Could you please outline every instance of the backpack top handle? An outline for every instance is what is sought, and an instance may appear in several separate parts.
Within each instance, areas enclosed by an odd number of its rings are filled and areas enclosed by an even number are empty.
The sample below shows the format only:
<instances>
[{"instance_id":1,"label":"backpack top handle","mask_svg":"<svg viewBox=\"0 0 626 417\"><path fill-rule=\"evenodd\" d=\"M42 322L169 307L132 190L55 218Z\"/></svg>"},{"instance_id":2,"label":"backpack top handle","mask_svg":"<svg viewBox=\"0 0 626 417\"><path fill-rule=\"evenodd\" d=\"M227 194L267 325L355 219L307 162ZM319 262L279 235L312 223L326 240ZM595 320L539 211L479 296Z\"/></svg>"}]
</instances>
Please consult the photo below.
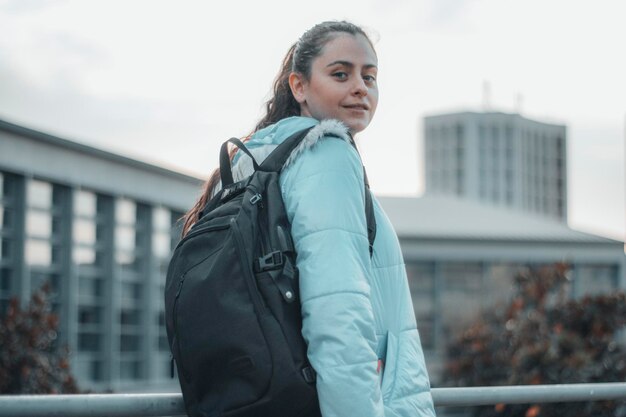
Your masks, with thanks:
<instances>
[{"instance_id":1,"label":"backpack top handle","mask_svg":"<svg viewBox=\"0 0 626 417\"><path fill-rule=\"evenodd\" d=\"M232 171L231 162L228 151L228 143L232 143L236 146L252 159L253 165L255 170L259 170L259 166L252 154L243 143L237 138L231 138L223 143L221 147L220 154L220 176L222 184L222 188L225 188L233 184L234 180L233 179Z\"/></svg>"}]
</instances>

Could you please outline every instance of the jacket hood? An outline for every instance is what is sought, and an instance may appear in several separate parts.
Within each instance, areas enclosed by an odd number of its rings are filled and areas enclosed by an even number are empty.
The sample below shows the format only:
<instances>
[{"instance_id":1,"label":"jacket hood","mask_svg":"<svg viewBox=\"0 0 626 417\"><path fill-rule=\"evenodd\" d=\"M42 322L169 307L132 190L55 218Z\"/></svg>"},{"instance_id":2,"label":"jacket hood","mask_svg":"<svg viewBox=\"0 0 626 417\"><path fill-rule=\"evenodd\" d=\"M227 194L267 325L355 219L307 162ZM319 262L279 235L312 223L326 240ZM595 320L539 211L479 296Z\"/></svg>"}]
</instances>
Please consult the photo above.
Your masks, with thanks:
<instances>
[{"instance_id":1,"label":"jacket hood","mask_svg":"<svg viewBox=\"0 0 626 417\"><path fill-rule=\"evenodd\" d=\"M287 118L254 133L249 141L244 144L253 155L258 164L262 163L265 159L277 146L294 133L313 126L306 136L294 150L284 164L283 168L290 166L295 160L300 155L306 150L311 148L326 136L334 136L350 142L351 138L347 127L340 120L330 119L320 121L307 117L295 116ZM254 172L252 160L242 152L237 152L233 160L233 178L235 182L242 180Z\"/></svg>"}]
</instances>

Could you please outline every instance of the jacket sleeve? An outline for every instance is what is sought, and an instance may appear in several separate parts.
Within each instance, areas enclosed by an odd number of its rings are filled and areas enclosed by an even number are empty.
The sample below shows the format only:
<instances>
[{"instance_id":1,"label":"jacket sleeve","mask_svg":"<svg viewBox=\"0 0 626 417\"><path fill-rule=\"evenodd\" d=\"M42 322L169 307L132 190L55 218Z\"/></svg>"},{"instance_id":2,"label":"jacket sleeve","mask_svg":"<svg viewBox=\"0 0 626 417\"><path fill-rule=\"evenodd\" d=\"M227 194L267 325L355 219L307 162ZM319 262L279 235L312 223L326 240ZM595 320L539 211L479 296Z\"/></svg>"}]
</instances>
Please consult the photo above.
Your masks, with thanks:
<instances>
[{"instance_id":1,"label":"jacket sleeve","mask_svg":"<svg viewBox=\"0 0 626 417\"><path fill-rule=\"evenodd\" d=\"M364 201L363 171L359 156L349 143L337 138L323 138L309 150L300 155L281 175L282 192L292 228L292 234L298 255L297 263L300 273L300 292L303 320L303 335L308 345L308 357L317 374L317 387L323 417L368 416L385 416L377 367L375 325L372 311L368 278L371 274Z\"/></svg>"}]
</instances>

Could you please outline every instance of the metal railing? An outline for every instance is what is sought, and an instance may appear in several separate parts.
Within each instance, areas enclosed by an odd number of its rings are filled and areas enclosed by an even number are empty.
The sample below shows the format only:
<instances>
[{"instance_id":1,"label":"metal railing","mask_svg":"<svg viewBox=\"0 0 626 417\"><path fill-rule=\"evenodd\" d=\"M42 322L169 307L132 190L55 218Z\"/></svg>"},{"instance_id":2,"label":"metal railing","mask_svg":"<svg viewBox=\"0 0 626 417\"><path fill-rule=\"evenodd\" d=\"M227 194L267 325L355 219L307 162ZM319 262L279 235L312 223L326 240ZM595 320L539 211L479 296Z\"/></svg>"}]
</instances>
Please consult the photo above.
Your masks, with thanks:
<instances>
[{"instance_id":1,"label":"metal railing","mask_svg":"<svg viewBox=\"0 0 626 417\"><path fill-rule=\"evenodd\" d=\"M181 394L87 394L85 395L38 395L0 396L0 417L33 417L38 416L89 417L152 417L185 415L183 400ZM457 388L432 388L432 396L436 406L472 406L496 404L502 403L506 404L543 403L611 400L626 400L626 383L598 383L594 384L574 384Z\"/></svg>"}]
</instances>

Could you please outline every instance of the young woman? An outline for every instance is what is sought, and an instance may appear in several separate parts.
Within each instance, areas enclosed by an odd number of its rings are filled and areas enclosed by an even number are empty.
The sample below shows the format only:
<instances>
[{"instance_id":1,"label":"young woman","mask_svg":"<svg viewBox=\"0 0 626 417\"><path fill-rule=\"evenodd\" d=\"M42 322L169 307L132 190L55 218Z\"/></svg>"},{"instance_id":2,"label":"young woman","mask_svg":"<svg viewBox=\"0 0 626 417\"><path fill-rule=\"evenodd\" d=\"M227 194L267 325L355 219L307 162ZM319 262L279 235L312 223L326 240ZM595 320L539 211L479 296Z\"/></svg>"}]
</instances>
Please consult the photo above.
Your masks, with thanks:
<instances>
[{"instance_id":1,"label":"young woman","mask_svg":"<svg viewBox=\"0 0 626 417\"><path fill-rule=\"evenodd\" d=\"M378 67L377 57L371 41L361 28L346 22L325 22L312 27L290 49L274 84L273 97L267 102L267 114L258 124L246 144L259 163L281 142L295 132L314 126L286 163L280 178L282 194L291 224L300 275L300 297L303 320L303 335L308 345L308 357L317 374L317 387L323 417L370 416L435 416L432 398L399 243L390 223L378 202L374 199L377 232L370 258L365 209L364 173L359 156L351 142L353 137L367 127L375 113L378 101L377 73ZM207 182L203 196L186 216L184 234L197 219L198 212L219 188L219 172ZM235 181L245 178L254 171L249 158L235 154L233 160Z\"/></svg>"}]
</instances>

